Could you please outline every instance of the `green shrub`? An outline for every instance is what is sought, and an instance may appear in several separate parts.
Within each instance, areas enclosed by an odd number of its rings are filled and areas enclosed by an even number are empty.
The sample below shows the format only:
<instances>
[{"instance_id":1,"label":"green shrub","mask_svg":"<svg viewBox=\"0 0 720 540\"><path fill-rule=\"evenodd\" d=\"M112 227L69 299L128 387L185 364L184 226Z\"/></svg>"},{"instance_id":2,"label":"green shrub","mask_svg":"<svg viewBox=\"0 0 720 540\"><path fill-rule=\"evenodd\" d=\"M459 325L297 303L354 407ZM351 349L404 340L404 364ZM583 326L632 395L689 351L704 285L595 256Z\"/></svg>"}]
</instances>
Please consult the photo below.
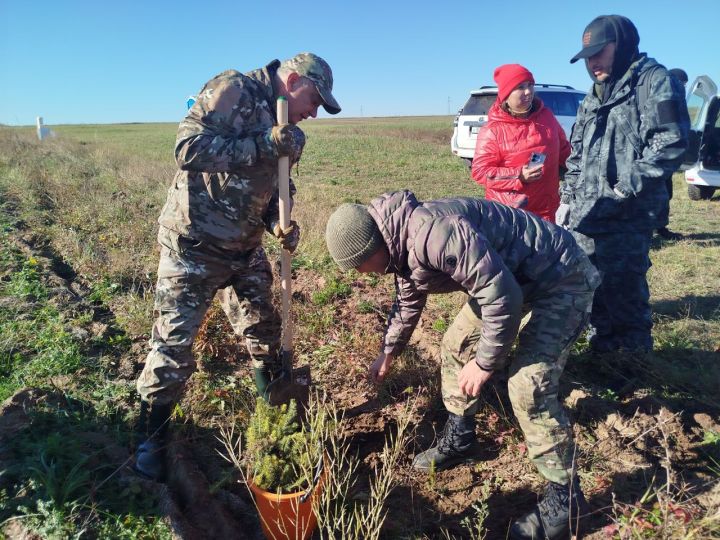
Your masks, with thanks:
<instances>
[{"instance_id":1,"label":"green shrub","mask_svg":"<svg viewBox=\"0 0 720 540\"><path fill-rule=\"evenodd\" d=\"M436 332L442 333L446 332L449 326L446 320L442 318L439 318L434 321L432 325L433 330L438 331Z\"/></svg>"},{"instance_id":2,"label":"green shrub","mask_svg":"<svg viewBox=\"0 0 720 540\"><path fill-rule=\"evenodd\" d=\"M258 486L268 491L285 492L295 492L305 487L306 479L303 471L311 470L312 462L308 449L309 434L300 427L297 415L297 405L295 400L277 407L269 405L262 399L257 399L255 413L250 417L247 433L247 455L252 468L253 482Z\"/></svg>"},{"instance_id":3,"label":"green shrub","mask_svg":"<svg viewBox=\"0 0 720 540\"><path fill-rule=\"evenodd\" d=\"M326 286L321 290L312 295L312 302L317 305L325 305L336 299L344 298L350 295L352 291L351 287L347 284L333 278L334 279L329 280Z\"/></svg>"},{"instance_id":4,"label":"green shrub","mask_svg":"<svg viewBox=\"0 0 720 540\"><path fill-rule=\"evenodd\" d=\"M366 300L361 300L358 304L358 312L362 314L366 314L374 312L376 309L375 305L371 302Z\"/></svg>"}]
</instances>

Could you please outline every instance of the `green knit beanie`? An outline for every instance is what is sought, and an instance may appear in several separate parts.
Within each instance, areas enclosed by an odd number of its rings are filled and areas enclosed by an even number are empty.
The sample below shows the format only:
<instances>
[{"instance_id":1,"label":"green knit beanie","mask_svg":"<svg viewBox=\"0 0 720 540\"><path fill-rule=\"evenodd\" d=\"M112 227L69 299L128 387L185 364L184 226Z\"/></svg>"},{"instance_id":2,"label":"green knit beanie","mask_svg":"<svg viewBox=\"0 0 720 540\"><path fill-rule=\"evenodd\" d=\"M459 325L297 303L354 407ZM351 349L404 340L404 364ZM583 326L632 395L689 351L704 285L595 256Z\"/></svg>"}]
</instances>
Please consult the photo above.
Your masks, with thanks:
<instances>
[{"instance_id":1,"label":"green knit beanie","mask_svg":"<svg viewBox=\"0 0 720 540\"><path fill-rule=\"evenodd\" d=\"M326 243L331 256L343 272L357 267L371 257L384 244L379 228L371 216L366 206L346 203L338 207L329 218L326 228Z\"/></svg>"}]
</instances>

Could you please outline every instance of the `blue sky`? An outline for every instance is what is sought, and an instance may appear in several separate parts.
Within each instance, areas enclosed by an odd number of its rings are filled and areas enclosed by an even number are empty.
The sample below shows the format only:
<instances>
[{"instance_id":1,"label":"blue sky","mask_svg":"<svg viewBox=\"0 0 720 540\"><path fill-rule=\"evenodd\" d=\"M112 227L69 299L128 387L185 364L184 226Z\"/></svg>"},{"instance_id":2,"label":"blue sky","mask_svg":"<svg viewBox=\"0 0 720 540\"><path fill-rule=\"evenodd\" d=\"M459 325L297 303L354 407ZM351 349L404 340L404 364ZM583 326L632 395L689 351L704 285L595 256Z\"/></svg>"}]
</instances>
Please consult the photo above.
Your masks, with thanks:
<instances>
[{"instance_id":1,"label":"blue sky","mask_svg":"<svg viewBox=\"0 0 720 540\"><path fill-rule=\"evenodd\" d=\"M717 0L589 1L423 1L324 1L314 2L205 0L201 2L127 1L122 2L22 0L0 0L0 124L31 125L41 115L47 124L139 122L178 122L185 114L185 97L198 91L206 80L229 67L245 72L302 51L312 51L327 59L335 74L335 94L343 109L341 116L438 115L457 112L472 88L492 83L493 68L508 62L522 63L534 73L537 82L562 83L586 90L591 83L582 63L569 64L569 58L579 50L582 29L596 15L616 13L629 17L637 25L641 38L640 48L668 67L683 67L691 78L704 73L720 83L720 36L717 32L720 4Z\"/></svg>"}]
</instances>

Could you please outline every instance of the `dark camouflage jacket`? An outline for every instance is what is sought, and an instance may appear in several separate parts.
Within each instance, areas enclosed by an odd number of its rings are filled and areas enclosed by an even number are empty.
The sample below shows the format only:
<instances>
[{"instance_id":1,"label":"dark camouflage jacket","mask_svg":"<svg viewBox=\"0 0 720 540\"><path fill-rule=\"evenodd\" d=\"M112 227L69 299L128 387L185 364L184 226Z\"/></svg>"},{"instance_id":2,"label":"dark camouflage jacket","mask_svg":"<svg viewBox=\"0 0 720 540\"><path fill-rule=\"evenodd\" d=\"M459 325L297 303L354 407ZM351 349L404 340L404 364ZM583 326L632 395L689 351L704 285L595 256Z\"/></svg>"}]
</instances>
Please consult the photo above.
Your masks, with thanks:
<instances>
[{"instance_id":1,"label":"dark camouflage jacket","mask_svg":"<svg viewBox=\"0 0 720 540\"><path fill-rule=\"evenodd\" d=\"M454 198L420 203L410 191L387 193L375 199L369 205L370 213L378 225L390 253L390 271L396 274L396 299L390 314L384 340L384 352L397 355L404 349L416 326L429 294L464 290L470 295L481 314L483 325L476 358L479 365L486 369L502 368L519 328L522 304L550 290L565 277L576 272L578 258L584 256L569 232L532 214L490 201L470 198Z\"/></svg>"},{"instance_id":2,"label":"dark camouflage jacket","mask_svg":"<svg viewBox=\"0 0 720 540\"><path fill-rule=\"evenodd\" d=\"M258 148L258 138L276 123L276 97L272 82L280 62L276 60L264 68L244 74L234 70L228 70L211 79L202 89L185 119L180 123L176 140L175 155L179 169L169 189L167 200L159 219L161 226L197 244L232 252L248 251L260 245L263 233L278 216L278 192L277 158L264 157ZM159 238L162 244L167 233L161 229Z\"/></svg>"},{"instance_id":3,"label":"dark camouflage jacket","mask_svg":"<svg viewBox=\"0 0 720 540\"><path fill-rule=\"evenodd\" d=\"M616 84L612 94L604 105L591 89L580 105L571 137L572 152L566 163L567 169L561 189L561 201L571 205L570 227L586 235L632 231L650 231L666 224L659 221L662 208L668 204L668 194L664 182L679 166L688 140L689 120L682 87L666 70L653 59L642 56ZM644 84L649 85L644 106L637 97L639 79ZM628 196L625 200L618 197L613 190L615 186Z\"/></svg>"}]
</instances>

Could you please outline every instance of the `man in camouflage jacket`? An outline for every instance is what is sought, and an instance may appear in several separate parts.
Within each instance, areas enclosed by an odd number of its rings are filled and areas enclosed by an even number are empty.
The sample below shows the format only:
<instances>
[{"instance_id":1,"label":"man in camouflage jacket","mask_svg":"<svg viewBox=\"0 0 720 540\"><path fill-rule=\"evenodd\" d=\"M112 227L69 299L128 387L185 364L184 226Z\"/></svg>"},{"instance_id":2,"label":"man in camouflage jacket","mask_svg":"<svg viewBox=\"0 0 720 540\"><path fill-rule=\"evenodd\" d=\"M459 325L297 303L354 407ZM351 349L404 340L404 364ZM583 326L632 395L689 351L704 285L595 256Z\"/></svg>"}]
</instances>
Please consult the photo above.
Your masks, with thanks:
<instances>
[{"instance_id":1,"label":"man in camouflage jacket","mask_svg":"<svg viewBox=\"0 0 720 540\"><path fill-rule=\"evenodd\" d=\"M387 375L394 359L404 350L417 324L429 294L465 291L470 297L444 336L440 349L443 403L450 413L442 435L435 446L415 456L414 467L421 470L440 470L469 459L475 436L475 417L480 389L493 373L509 365L508 395L527 442L529 456L547 481L550 490L565 495L565 508L544 511L556 521L545 529L550 538L567 538L568 508L574 508L574 516L585 501L573 473L574 448L570 423L557 398L559 380L571 348L586 323L599 275L570 233L530 213L485 200L460 198L421 202L408 190L381 195L368 205L344 204L331 215L326 228L328 250L341 269L395 274L396 294L379 356L370 368L370 378L378 383ZM524 313L531 311L531 316L519 334L519 343L512 358L508 357ZM519 522L514 527L522 539L526 525Z\"/></svg>"},{"instance_id":2,"label":"man in camouflage jacket","mask_svg":"<svg viewBox=\"0 0 720 540\"><path fill-rule=\"evenodd\" d=\"M646 275L650 266L649 249L653 230L667 225L668 194L666 183L678 167L687 144L689 121L682 86L656 61L638 52L639 37L634 24L623 16L599 16L585 29L582 49L570 62L583 58L594 84L579 108L570 143L572 148L561 190L561 205L557 212L556 223L568 227L602 274L602 282L595 294L591 319L590 342L593 350L600 352L628 351L645 352L652 350L652 324Z\"/></svg>"},{"instance_id":3,"label":"man in camouflage jacket","mask_svg":"<svg viewBox=\"0 0 720 540\"><path fill-rule=\"evenodd\" d=\"M263 68L244 74L234 70L224 71L204 85L189 113L179 126L175 150L178 169L159 219L158 240L161 246L155 302L156 319L150 342L151 348L136 386L141 397L140 430L143 441L137 449L135 469L154 480L164 476L162 449L169 416L185 383L196 368L191 348L202 321L216 293L234 331L245 339L260 391L281 369L279 355L281 324L271 294L272 272L261 244L264 231L276 235L286 249L295 250L300 232L296 222L284 231L279 227L278 190L278 157L288 156L291 165L299 160L306 139L296 124L307 117L315 117L320 104L332 115L341 110L332 93L332 70L322 58L310 53L302 53L281 63L277 59ZM288 100L289 125L279 126L275 104L280 95Z\"/></svg>"}]
</instances>

